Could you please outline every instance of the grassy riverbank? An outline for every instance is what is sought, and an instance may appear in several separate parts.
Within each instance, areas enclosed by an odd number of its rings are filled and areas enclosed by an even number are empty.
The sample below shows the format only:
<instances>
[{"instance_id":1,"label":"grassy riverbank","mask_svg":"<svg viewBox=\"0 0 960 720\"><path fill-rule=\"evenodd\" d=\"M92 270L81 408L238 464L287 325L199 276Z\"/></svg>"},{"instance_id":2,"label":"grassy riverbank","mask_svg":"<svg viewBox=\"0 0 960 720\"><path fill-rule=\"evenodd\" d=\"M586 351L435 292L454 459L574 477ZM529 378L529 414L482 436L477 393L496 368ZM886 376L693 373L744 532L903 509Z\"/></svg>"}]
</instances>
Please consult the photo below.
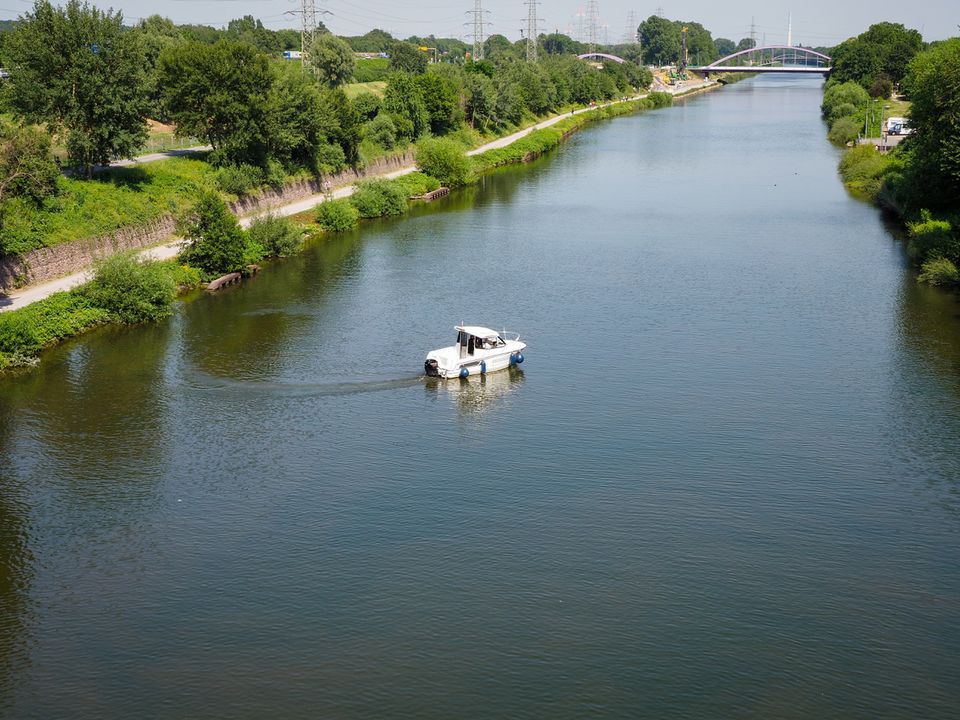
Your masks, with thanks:
<instances>
[{"instance_id":1,"label":"grassy riverbank","mask_svg":"<svg viewBox=\"0 0 960 720\"><path fill-rule=\"evenodd\" d=\"M43 349L103 324L151 321L163 317L173 298L172 293L167 303L155 301L156 314L124 312L123 298L136 298L146 293L156 299L165 297L163 288L195 288L206 274L173 261L140 263L127 255L118 271L114 268L114 285L123 289L97 293L94 288L104 283L102 267L98 270L96 279L71 291L59 293L21 309L0 314L0 370L35 365ZM353 229L360 220L402 214L409 209L408 198L430 192L441 185L438 179L420 171L392 180L376 180L360 183L355 193L348 199L324 202L313 210L295 217L303 233L314 235ZM463 145L457 152L465 167L464 183L474 182L482 174L499 167L529 161L559 146L570 135L589 123L650 109L669 106L674 99L666 93L653 93L647 97L579 112L548 127L536 130L508 145L465 158ZM177 189L167 196L169 202L186 202L180 194L189 184L172 182L168 186ZM159 167L153 178L175 178L181 166L192 161L176 161L173 174ZM252 243L262 256L281 254L264 248L262 240Z\"/></svg>"}]
</instances>

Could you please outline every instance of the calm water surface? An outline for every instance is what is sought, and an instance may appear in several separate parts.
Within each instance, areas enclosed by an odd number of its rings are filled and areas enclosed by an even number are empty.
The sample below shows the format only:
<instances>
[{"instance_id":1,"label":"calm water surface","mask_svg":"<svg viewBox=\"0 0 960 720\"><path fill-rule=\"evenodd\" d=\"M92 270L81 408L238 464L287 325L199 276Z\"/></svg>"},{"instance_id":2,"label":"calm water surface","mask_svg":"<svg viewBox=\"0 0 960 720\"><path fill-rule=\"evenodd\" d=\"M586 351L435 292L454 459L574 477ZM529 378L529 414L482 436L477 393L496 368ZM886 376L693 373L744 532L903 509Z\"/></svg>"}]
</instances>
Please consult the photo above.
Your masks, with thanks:
<instances>
[{"instance_id":1,"label":"calm water surface","mask_svg":"<svg viewBox=\"0 0 960 720\"><path fill-rule=\"evenodd\" d=\"M38 371L0 380L0 715L12 718L541 718L956 718L960 699L960 309L953 297L915 284L898 240L873 208L848 198L835 174L837 158L818 116L820 80L752 79L671 109L611 121L582 132L548 159L501 174L400 221L376 223L271 267L256 280L219 295L193 297L160 326L99 331L48 353ZM520 331L531 346L523 370L463 384L427 382L417 376L427 350L450 342L460 320Z\"/></svg>"}]
</instances>

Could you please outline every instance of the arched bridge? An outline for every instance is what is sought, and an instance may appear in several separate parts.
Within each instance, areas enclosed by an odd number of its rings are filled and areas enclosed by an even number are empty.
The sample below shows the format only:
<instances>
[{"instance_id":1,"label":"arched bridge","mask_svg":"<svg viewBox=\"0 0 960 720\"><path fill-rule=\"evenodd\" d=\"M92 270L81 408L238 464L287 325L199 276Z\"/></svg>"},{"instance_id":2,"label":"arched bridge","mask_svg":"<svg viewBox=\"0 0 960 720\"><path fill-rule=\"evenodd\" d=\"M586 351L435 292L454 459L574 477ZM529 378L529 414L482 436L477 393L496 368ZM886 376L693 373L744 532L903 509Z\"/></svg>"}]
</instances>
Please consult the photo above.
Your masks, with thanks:
<instances>
[{"instance_id":1,"label":"arched bridge","mask_svg":"<svg viewBox=\"0 0 960 720\"><path fill-rule=\"evenodd\" d=\"M807 48L785 45L771 45L752 48L733 53L706 66L689 68L707 74L712 73L744 72L755 73L768 73L773 72L829 74L832 70L832 59L828 56Z\"/></svg>"},{"instance_id":2,"label":"arched bridge","mask_svg":"<svg viewBox=\"0 0 960 720\"><path fill-rule=\"evenodd\" d=\"M626 61L624 59L614 55L606 53L594 52L583 54L578 56L579 59L584 59L595 58L611 60L618 63L622 64Z\"/></svg>"}]
</instances>

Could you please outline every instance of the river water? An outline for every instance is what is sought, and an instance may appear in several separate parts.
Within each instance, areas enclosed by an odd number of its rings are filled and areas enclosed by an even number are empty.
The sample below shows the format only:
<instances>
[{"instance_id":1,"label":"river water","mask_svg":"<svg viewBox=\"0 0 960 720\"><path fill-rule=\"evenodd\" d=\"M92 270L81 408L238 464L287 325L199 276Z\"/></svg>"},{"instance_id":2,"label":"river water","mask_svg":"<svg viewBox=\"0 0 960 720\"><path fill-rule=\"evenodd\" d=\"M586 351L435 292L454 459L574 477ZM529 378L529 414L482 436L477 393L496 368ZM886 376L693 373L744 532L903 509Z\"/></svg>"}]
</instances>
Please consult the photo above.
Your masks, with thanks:
<instances>
[{"instance_id":1,"label":"river water","mask_svg":"<svg viewBox=\"0 0 960 720\"><path fill-rule=\"evenodd\" d=\"M948 294L916 285L897 237L875 209L846 195L818 113L821 80L754 78L675 107L593 125L546 159L499 174L398 221L376 222L275 265L249 283L214 296L196 295L160 326L101 330L48 352L39 370L0 380L0 716L20 718L527 718L642 717L671 718L943 718L960 708L960 307ZM519 331L530 345L523 369L461 384L419 378L426 351L450 343L460 320Z\"/></svg>"}]
</instances>

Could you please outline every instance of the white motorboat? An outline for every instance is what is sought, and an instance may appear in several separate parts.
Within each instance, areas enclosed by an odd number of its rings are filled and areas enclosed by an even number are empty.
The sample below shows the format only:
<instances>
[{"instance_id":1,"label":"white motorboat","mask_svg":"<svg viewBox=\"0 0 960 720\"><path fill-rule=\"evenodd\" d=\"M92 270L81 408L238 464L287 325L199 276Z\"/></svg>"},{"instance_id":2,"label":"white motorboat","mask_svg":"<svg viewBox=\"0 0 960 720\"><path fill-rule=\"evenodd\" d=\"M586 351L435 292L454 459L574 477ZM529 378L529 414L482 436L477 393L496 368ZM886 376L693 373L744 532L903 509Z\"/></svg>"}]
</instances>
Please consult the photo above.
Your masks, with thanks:
<instances>
[{"instance_id":1,"label":"white motorboat","mask_svg":"<svg viewBox=\"0 0 960 720\"><path fill-rule=\"evenodd\" d=\"M455 345L435 350L429 353L424 364L425 374L430 377L451 378L466 378L472 375L480 375L508 368L523 363L526 344L520 341L520 334L495 331L484 327L462 325L455 328L458 334Z\"/></svg>"}]
</instances>

